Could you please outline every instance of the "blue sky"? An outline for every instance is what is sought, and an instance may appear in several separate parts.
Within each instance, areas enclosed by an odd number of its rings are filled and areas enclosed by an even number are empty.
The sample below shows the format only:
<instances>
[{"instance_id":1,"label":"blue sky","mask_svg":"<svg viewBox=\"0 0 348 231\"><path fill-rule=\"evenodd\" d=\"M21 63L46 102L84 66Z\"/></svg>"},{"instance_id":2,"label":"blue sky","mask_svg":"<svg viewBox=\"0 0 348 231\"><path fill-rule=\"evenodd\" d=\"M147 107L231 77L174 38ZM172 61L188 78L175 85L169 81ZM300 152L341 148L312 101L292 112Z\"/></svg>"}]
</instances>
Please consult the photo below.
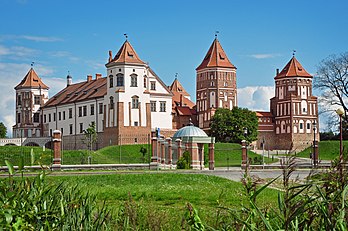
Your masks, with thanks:
<instances>
[{"instance_id":1,"label":"blue sky","mask_svg":"<svg viewBox=\"0 0 348 231\"><path fill-rule=\"evenodd\" d=\"M283 68L292 56L292 50L296 50L296 57L310 74L315 74L317 64L329 55L347 51L348 38L347 33L348 18L345 13L348 8L348 1L314 1L304 0L282 1L278 0L250 1L221 0L209 1L180 0L174 1L122 1L102 0L98 1L62 0L58 1L36 0L0 0L0 88L3 95L0 101L3 108L0 113L0 121L4 121L9 128L14 122L14 87L24 76L30 67L30 62L35 61L34 68L45 83L51 87L51 96L65 85L65 78L69 70L74 82L84 80L87 74L106 73L105 65L110 49L115 54L125 40L123 34L127 33L130 41L142 60L147 61L164 82L169 86L174 79L175 73L188 92L195 98L195 68L200 64L213 40L215 31L219 31L219 39L230 60L237 68L237 84L239 91L239 105L257 110L268 110L269 98L273 96L275 68Z\"/></svg>"}]
</instances>

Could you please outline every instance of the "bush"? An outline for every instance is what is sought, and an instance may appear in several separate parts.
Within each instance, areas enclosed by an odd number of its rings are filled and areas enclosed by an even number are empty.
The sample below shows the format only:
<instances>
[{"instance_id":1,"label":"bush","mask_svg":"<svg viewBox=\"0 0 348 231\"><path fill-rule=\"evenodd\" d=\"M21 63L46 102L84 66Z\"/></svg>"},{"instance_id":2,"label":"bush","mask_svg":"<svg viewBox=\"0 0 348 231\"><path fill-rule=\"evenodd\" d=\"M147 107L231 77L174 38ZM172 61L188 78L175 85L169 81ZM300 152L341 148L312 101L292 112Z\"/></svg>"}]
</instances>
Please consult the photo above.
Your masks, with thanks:
<instances>
[{"instance_id":1,"label":"bush","mask_svg":"<svg viewBox=\"0 0 348 231\"><path fill-rule=\"evenodd\" d=\"M177 169L190 169L190 163L191 165L190 157L190 153L187 151L186 150L183 154L183 155L177 162Z\"/></svg>"},{"instance_id":2,"label":"bush","mask_svg":"<svg viewBox=\"0 0 348 231\"><path fill-rule=\"evenodd\" d=\"M72 186L62 183L57 186L46 183L44 172L33 178L29 178L13 179L13 167L8 163L10 175L9 179L0 179L0 225L1 229L10 230L103 230L108 228L109 217L109 213L104 204L101 208L98 209L96 197L87 193L80 191L77 186Z\"/></svg>"}]
</instances>

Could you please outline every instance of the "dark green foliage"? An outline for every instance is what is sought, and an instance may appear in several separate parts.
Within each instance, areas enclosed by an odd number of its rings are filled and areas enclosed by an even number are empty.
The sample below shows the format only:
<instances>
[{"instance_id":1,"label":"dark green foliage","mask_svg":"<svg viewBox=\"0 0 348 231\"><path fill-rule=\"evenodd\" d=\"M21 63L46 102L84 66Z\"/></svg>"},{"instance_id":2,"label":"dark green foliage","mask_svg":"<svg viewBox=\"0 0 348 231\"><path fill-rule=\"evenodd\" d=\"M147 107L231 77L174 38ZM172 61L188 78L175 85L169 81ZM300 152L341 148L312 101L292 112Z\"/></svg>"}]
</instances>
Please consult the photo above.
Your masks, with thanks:
<instances>
[{"instance_id":1,"label":"dark green foliage","mask_svg":"<svg viewBox=\"0 0 348 231\"><path fill-rule=\"evenodd\" d=\"M340 145L339 141L333 140L329 141L320 141L319 144L319 159L322 160L333 160L339 156L339 149ZM312 147L308 147L308 148L298 153L297 154L298 157L302 157L309 158L310 154L313 150ZM347 150L348 148L348 141L343 141L343 146L344 150Z\"/></svg>"},{"instance_id":2,"label":"dark green foliage","mask_svg":"<svg viewBox=\"0 0 348 231\"><path fill-rule=\"evenodd\" d=\"M183 155L177 162L177 169L190 169L191 159L190 153L187 151L186 150L183 154Z\"/></svg>"},{"instance_id":3,"label":"dark green foliage","mask_svg":"<svg viewBox=\"0 0 348 231\"><path fill-rule=\"evenodd\" d=\"M3 122L0 122L0 138L5 138L7 133L7 129L5 125L4 126Z\"/></svg>"},{"instance_id":4,"label":"dark green foliage","mask_svg":"<svg viewBox=\"0 0 348 231\"><path fill-rule=\"evenodd\" d=\"M211 121L211 136L215 137L217 142L228 142L239 143L245 139L249 142L256 140L257 136L258 120L255 112L249 110L244 108L234 107L232 110L220 108L217 109ZM248 132L246 136L244 134L244 130L246 127Z\"/></svg>"},{"instance_id":5,"label":"dark green foliage","mask_svg":"<svg viewBox=\"0 0 348 231\"><path fill-rule=\"evenodd\" d=\"M73 186L62 183L57 185L46 183L44 171L34 178L28 178L14 179L12 176L14 173L10 163L8 163L11 175L8 179L0 179L0 225L1 229L10 230L103 230L107 229L109 221L109 213L104 204L100 206L97 203L96 197L80 190L77 186Z\"/></svg>"},{"instance_id":6,"label":"dark green foliage","mask_svg":"<svg viewBox=\"0 0 348 231\"><path fill-rule=\"evenodd\" d=\"M141 155L142 153L142 157L144 164L146 161L146 157L147 149L146 148L142 146L139 151L140 151Z\"/></svg>"}]
</instances>

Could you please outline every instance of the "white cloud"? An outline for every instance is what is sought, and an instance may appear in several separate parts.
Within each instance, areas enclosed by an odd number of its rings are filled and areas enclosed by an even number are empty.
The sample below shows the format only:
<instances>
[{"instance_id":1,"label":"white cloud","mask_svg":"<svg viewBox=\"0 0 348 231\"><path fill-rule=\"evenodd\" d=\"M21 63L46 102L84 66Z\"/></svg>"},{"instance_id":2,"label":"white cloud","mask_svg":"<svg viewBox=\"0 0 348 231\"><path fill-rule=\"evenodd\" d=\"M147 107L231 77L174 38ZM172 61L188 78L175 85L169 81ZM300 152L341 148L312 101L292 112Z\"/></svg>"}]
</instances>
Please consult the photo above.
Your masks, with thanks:
<instances>
[{"instance_id":1,"label":"white cloud","mask_svg":"<svg viewBox=\"0 0 348 231\"><path fill-rule=\"evenodd\" d=\"M254 54L250 55L250 57L258 59L265 59L272 58L280 56L279 54Z\"/></svg>"},{"instance_id":2,"label":"white cloud","mask_svg":"<svg viewBox=\"0 0 348 231\"><path fill-rule=\"evenodd\" d=\"M37 36L23 35L18 37L21 38L32 41L39 42L51 42L62 41L62 39L57 37L51 37Z\"/></svg>"},{"instance_id":3,"label":"white cloud","mask_svg":"<svg viewBox=\"0 0 348 231\"><path fill-rule=\"evenodd\" d=\"M256 111L269 111L270 109L270 99L275 96L274 95L274 87L272 86L248 86L246 87L237 89L238 97L238 105L241 107Z\"/></svg>"},{"instance_id":4,"label":"white cloud","mask_svg":"<svg viewBox=\"0 0 348 231\"><path fill-rule=\"evenodd\" d=\"M27 57L32 56L38 53L38 51L30 48L19 46L6 47L1 45L0 46L0 56L10 56L14 58L23 57Z\"/></svg>"}]
</instances>

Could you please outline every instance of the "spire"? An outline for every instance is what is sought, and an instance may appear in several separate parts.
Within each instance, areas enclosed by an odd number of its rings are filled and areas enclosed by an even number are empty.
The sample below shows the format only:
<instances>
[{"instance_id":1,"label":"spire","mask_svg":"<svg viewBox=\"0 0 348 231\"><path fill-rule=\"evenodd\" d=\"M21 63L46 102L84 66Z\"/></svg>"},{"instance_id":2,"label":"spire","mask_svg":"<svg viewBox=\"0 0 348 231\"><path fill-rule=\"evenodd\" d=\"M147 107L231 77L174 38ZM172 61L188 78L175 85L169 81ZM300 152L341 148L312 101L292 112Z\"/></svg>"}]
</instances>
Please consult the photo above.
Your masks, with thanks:
<instances>
[{"instance_id":1,"label":"spire","mask_svg":"<svg viewBox=\"0 0 348 231\"><path fill-rule=\"evenodd\" d=\"M138 56L134 49L127 39L123 44L120 49L115 56L107 65L113 63L130 63L141 64L145 64ZM127 35L125 33L126 39L127 37ZM110 53L109 54L110 56Z\"/></svg>"},{"instance_id":2,"label":"spire","mask_svg":"<svg viewBox=\"0 0 348 231\"><path fill-rule=\"evenodd\" d=\"M293 56L283 69L275 78L276 79L291 77L305 77L312 78L312 76L304 69L300 63L295 57L295 52L294 50Z\"/></svg>"},{"instance_id":3,"label":"spire","mask_svg":"<svg viewBox=\"0 0 348 231\"><path fill-rule=\"evenodd\" d=\"M46 85L45 85L41 79L36 73L33 68L34 67L31 67L27 74L26 75L22 80L15 88L15 89L28 88L47 89L48 91L49 87ZM33 62L32 64L31 66L33 66Z\"/></svg>"},{"instance_id":4,"label":"spire","mask_svg":"<svg viewBox=\"0 0 348 231\"><path fill-rule=\"evenodd\" d=\"M178 92L185 96L190 96L188 92L184 89L182 85L177 78L177 74L175 79L169 88L171 92Z\"/></svg>"},{"instance_id":5,"label":"spire","mask_svg":"<svg viewBox=\"0 0 348 231\"><path fill-rule=\"evenodd\" d=\"M229 60L220 43L217 37L218 32L216 32L215 37L215 38L206 55L203 61L202 62L196 69L197 70L210 67L219 67L236 68Z\"/></svg>"}]
</instances>

